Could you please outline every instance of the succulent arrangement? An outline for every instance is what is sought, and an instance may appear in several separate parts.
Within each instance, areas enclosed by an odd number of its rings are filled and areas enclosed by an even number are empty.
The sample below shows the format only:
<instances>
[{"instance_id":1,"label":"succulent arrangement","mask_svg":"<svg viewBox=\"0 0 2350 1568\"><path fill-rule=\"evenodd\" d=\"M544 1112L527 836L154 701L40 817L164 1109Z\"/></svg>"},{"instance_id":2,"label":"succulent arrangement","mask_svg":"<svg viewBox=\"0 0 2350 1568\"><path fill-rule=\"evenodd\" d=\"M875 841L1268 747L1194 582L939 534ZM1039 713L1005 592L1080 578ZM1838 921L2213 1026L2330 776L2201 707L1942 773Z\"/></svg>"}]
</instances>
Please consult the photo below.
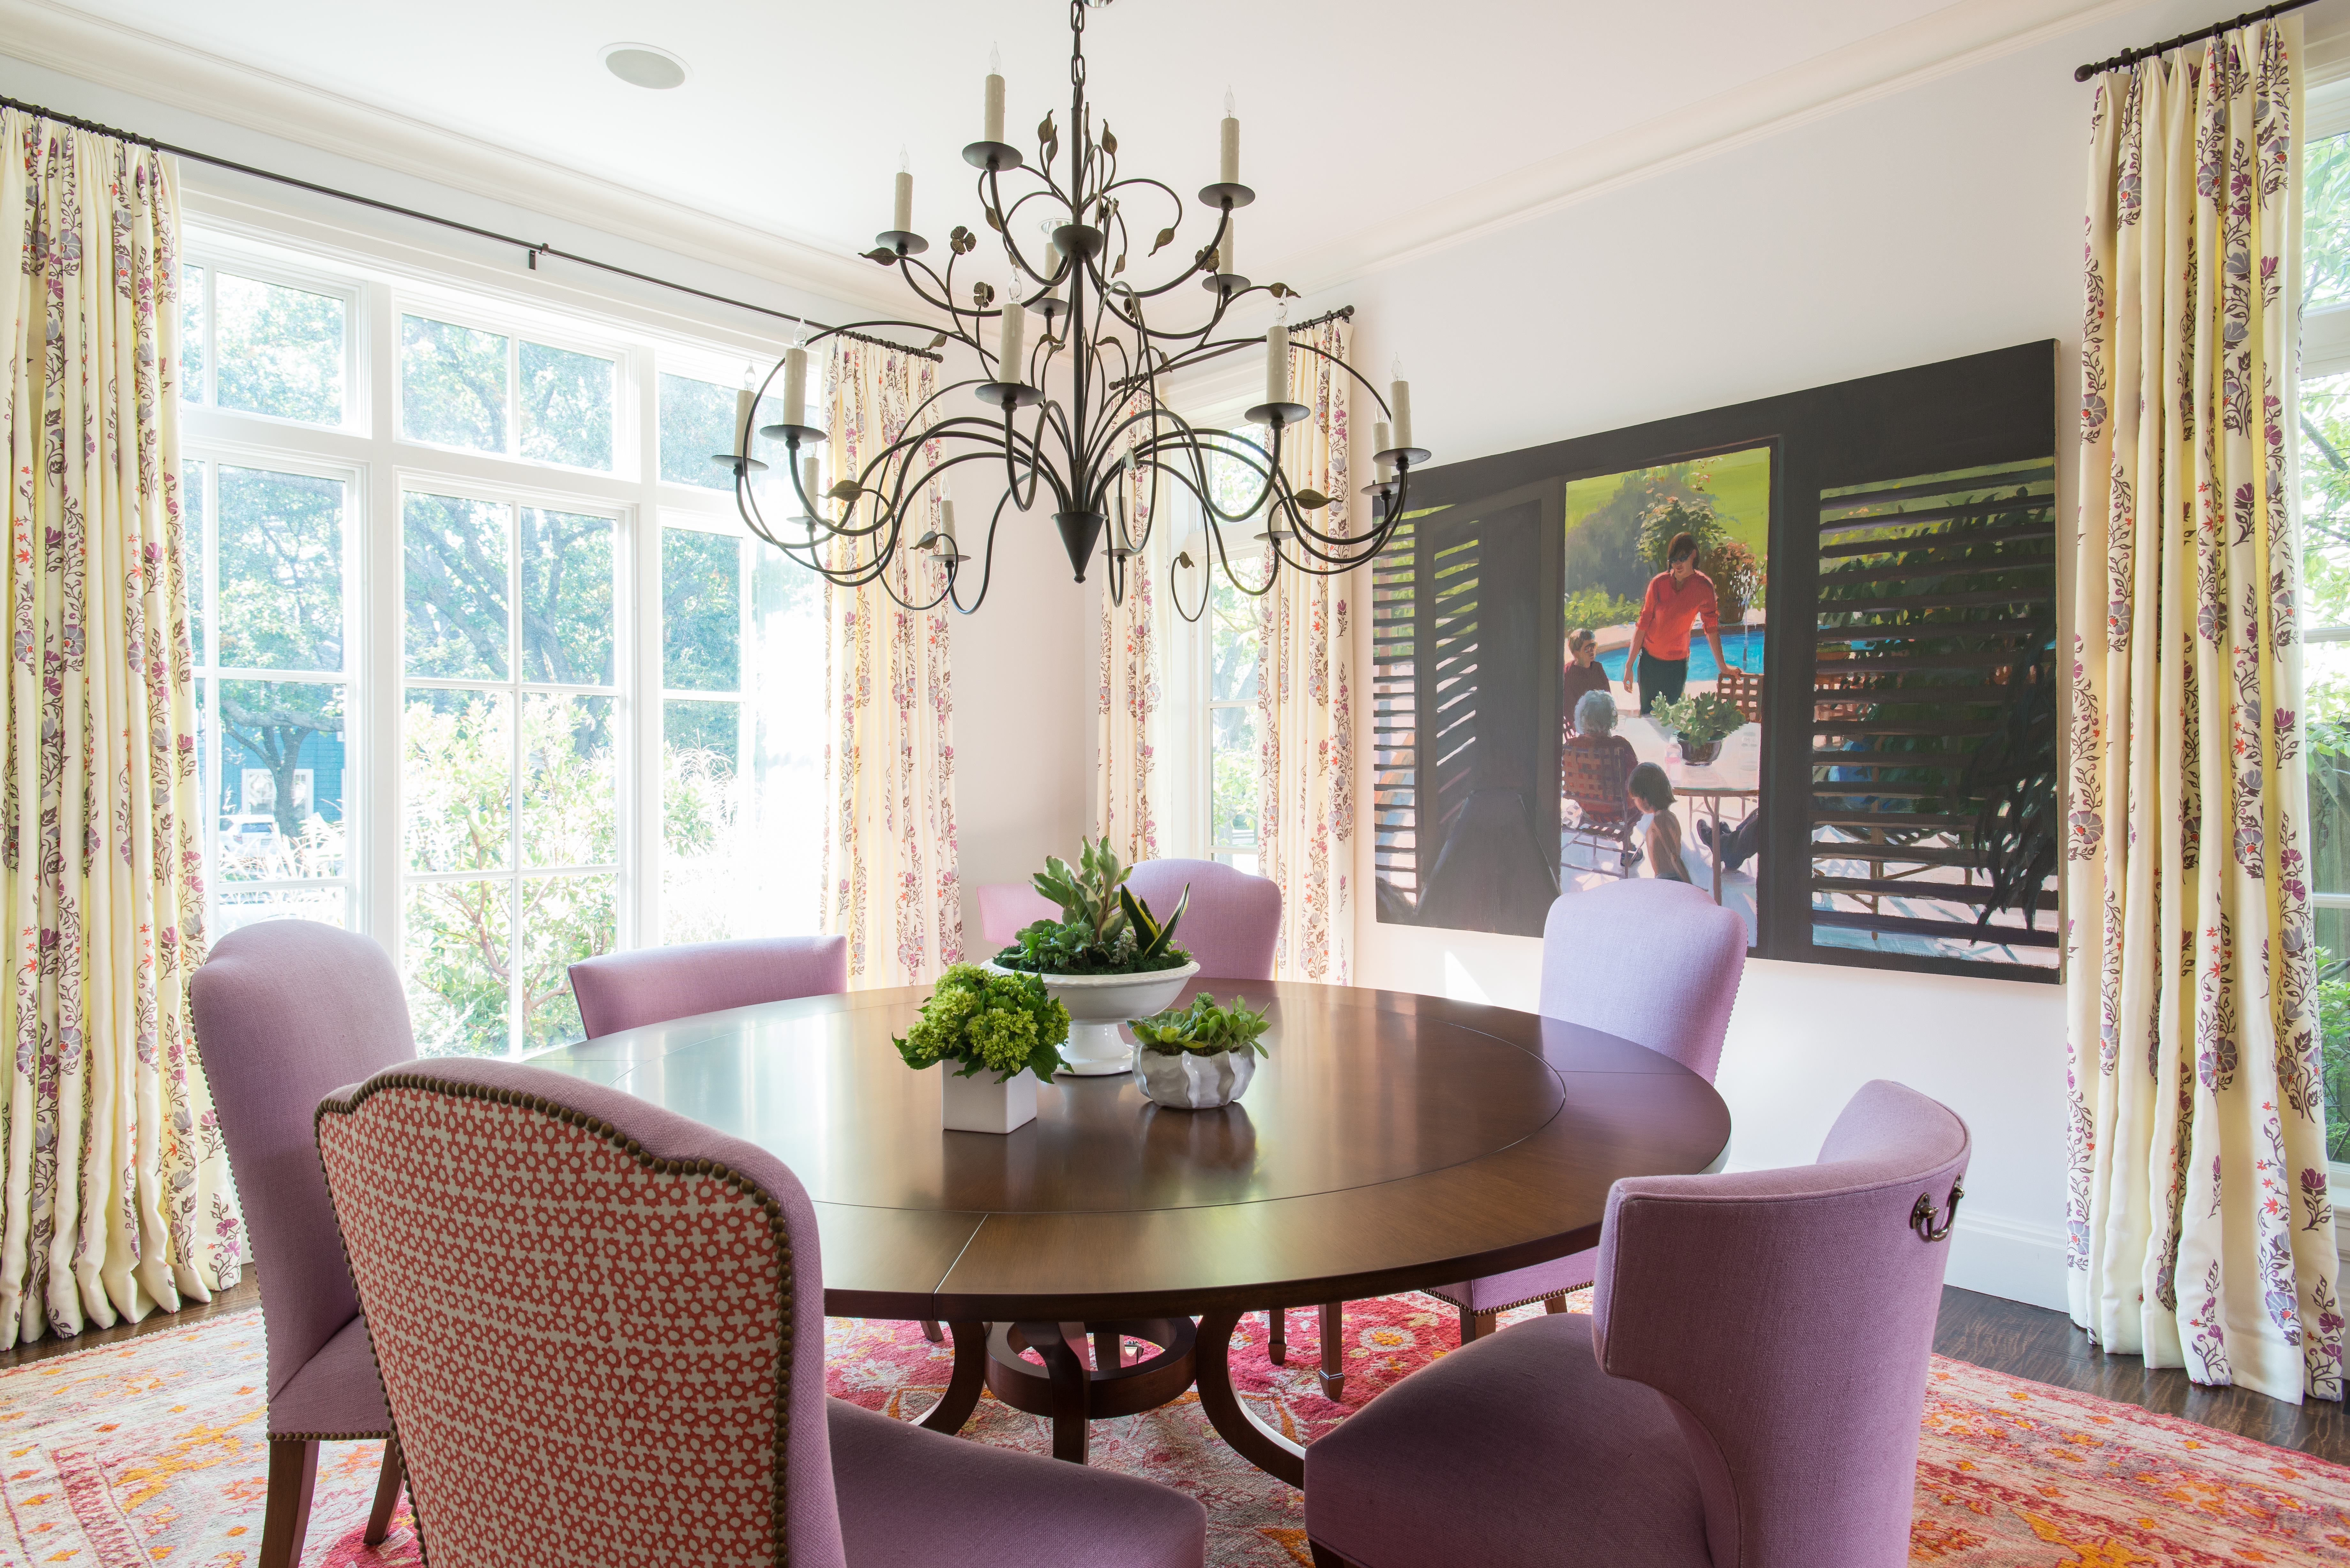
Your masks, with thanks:
<instances>
[{"instance_id":1,"label":"succulent arrangement","mask_svg":"<svg viewBox=\"0 0 2350 1568\"><path fill-rule=\"evenodd\" d=\"M1138 974L1180 967L1191 961L1189 952L1172 943L1176 929L1188 905L1189 887L1162 923L1124 884L1132 868L1122 864L1106 834L1098 842L1084 840L1077 867L1054 856L1032 881L1036 891L1061 907L1061 919L1041 919L1023 929L993 961L1001 968L1055 976Z\"/></svg>"},{"instance_id":2,"label":"succulent arrangement","mask_svg":"<svg viewBox=\"0 0 2350 1568\"><path fill-rule=\"evenodd\" d=\"M909 1066L919 1070L941 1062L961 1064L960 1076L968 1077L984 1069L997 1073L997 1083L1008 1081L1027 1068L1043 1083L1065 1066L1059 1047L1068 1037L1070 1018L1064 1005L1033 975L995 973L974 964L956 964L944 971L908 1036L892 1040Z\"/></svg>"},{"instance_id":3,"label":"succulent arrangement","mask_svg":"<svg viewBox=\"0 0 2350 1568\"><path fill-rule=\"evenodd\" d=\"M1230 1006L1219 1005L1211 994L1201 993L1188 1008L1170 1009L1134 1022L1130 1025L1142 1051L1160 1054L1190 1054L1199 1055L1252 1052L1261 1056L1269 1054L1259 1039L1270 1027L1269 1017L1248 1007L1244 998L1236 994Z\"/></svg>"},{"instance_id":4,"label":"succulent arrangement","mask_svg":"<svg viewBox=\"0 0 2350 1568\"><path fill-rule=\"evenodd\" d=\"M1660 700L1655 703L1652 716L1658 727L1679 735L1686 746L1708 746L1735 732L1746 721L1737 703L1712 692L1699 692L1675 700Z\"/></svg>"}]
</instances>

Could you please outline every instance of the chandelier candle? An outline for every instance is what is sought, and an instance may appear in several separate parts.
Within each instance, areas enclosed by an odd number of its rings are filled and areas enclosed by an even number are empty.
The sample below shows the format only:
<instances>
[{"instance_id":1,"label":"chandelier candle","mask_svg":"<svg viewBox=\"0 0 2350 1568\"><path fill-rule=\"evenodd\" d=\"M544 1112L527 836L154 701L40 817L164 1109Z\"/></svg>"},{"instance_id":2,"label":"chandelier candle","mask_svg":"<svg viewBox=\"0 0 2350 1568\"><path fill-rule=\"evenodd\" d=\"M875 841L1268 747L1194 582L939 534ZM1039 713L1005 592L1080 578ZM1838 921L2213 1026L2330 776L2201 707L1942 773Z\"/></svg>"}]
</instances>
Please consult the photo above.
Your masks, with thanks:
<instances>
[{"instance_id":1,"label":"chandelier candle","mask_svg":"<svg viewBox=\"0 0 2350 1568\"><path fill-rule=\"evenodd\" d=\"M786 350L785 358L784 423L792 426L806 426L806 393L807 356L805 348L795 346Z\"/></svg>"},{"instance_id":2,"label":"chandelier candle","mask_svg":"<svg viewBox=\"0 0 2350 1568\"><path fill-rule=\"evenodd\" d=\"M746 381L746 385L738 391L735 417L735 431L740 442L740 452L746 456L750 454L753 436L752 426L757 393Z\"/></svg>"},{"instance_id":3,"label":"chandelier candle","mask_svg":"<svg viewBox=\"0 0 2350 1568\"><path fill-rule=\"evenodd\" d=\"M1411 420L1409 382L1399 378L1391 382L1389 401L1392 412L1394 446L1397 450L1411 448L1412 444Z\"/></svg>"},{"instance_id":4,"label":"chandelier candle","mask_svg":"<svg viewBox=\"0 0 2350 1568\"><path fill-rule=\"evenodd\" d=\"M1002 308L999 342L999 378L1004 383L1016 383L1025 380L1022 369L1026 310L1017 300L1007 298Z\"/></svg>"},{"instance_id":5,"label":"chandelier candle","mask_svg":"<svg viewBox=\"0 0 2350 1568\"><path fill-rule=\"evenodd\" d=\"M975 181L960 223L933 213L934 234L914 233L910 156L900 159L890 229L861 254L905 285L909 307L898 317L816 330L795 342L755 388L762 400L782 380L784 471L806 516L766 519L775 489L753 483L756 462L741 453L717 457L734 472L736 507L748 532L836 587L874 586L903 610L974 612L988 595L998 534L1054 529L1078 584L1101 568L1107 602L1120 605L1160 521L1200 513L1204 568L1184 591L1203 593L1214 569L1251 594L1270 586L1235 572L1227 531L1244 527L1270 552L1268 570L1336 576L1374 558L1392 542L1410 507L1411 471L1430 456L1411 444L1409 411L1319 338L1292 343L1294 288L1239 276L1233 218L1260 197L1242 182L1237 98L1226 89L1214 182L1190 195L1132 164L1087 85L1087 31L1097 17L1117 29L1132 0L1069 0L1067 93L1041 118L1028 149L1000 139L1031 110L1010 104L1000 51L991 51L983 92L983 137L959 149ZM1366 420L1393 420L1395 446L1411 456L1383 472L1378 514L1368 532L1352 533L1331 498L1292 479L1284 444L1305 441L1314 410L1294 399L1292 349L1320 377L1345 376ZM942 373L902 423L847 462L827 461L824 492L803 462L843 432L821 430L823 386L808 387L808 348L846 334L882 351L940 360ZM1240 430L1201 427L1165 402L1164 385L1263 343L1266 398ZM947 475L961 468L952 487L981 507L967 553L952 535ZM1128 36L1132 67L1149 73L1148 40ZM910 550L938 564L914 578L903 570ZM1175 607L1187 623L1205 618L1205 598Z\"/></svg>"},{"instance_id":6,"label":"chandelier candle","mask_svg":"<svg viewBox=\"0 0 2350 1568\"><path fill-rule=\"evenodd\" d=\"M1375 457L1376 481L1381 484L1391 482L1393 472L1392 460L1385 455L1391 449L1390 426L1387 421L1374 421L1373 449Z\"/></svg>"}]
</instances>

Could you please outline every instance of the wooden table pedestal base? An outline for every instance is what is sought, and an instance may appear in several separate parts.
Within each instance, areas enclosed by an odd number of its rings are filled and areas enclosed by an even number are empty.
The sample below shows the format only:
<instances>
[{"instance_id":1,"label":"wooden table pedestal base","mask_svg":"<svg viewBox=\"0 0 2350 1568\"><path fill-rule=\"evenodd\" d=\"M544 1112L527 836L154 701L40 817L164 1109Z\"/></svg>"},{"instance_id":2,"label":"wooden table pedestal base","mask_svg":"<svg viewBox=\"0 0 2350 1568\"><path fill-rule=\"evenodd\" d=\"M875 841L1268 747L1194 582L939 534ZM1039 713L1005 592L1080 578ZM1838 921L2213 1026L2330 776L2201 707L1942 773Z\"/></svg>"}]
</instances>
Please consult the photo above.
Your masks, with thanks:
<instances>
[{"instance_id":1,"label":"wooden table pedestal base","mask_svg":"<svg viewBox=\"0 0 2350 1568\"><path fill-rule=\"evenodd\" d=\"M1000 1323L988 1325L983 1376L987 1389L1013 1407L1054 1419L1054 1457L1077 1463L1087 1462L1088 1422L1135 1414L1171 1402L1191 1386L1194 1379L1196 1328L1191 1318L1179 1316L1086 1323ZM1131 1337L1160 1347L1158 1354L1129 1364L1123 1359L1122 1342ZM962 1376L963 1349L959 1334L956 1379ZM1045 1364L1041 1367L1022 1356L1034 1348ZM1091 1365L1084 1357L1090 1335Z\"/></svg>"}]
</instances>

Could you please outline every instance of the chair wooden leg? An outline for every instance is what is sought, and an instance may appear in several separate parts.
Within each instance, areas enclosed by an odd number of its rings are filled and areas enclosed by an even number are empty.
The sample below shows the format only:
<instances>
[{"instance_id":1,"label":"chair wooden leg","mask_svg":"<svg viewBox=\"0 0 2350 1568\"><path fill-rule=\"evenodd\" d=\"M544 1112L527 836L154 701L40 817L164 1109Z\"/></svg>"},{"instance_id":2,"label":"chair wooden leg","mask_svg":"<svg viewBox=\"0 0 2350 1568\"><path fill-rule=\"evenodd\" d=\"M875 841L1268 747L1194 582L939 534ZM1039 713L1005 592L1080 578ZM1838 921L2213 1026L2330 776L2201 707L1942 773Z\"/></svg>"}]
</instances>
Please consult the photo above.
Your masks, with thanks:
<instances>
[{"instance_id":1,"label":"chair wooden leg","mask_svg":"<svg viewBox=\"0 0 2350 1568\"><path fill-rule=\"evenodd\" d=\"M1274 1366L1284 1366L1286 1359L1286 1313L1284 1308L1274 1308L1267 1311L1268 1329L1268 1358Z\"/></svg>"},{"instance_id":2,"label":"chair wooden leg","mask_svg":"<svg viewBox=\"0 0 2350 1568\"><path fill-rule=\"evenodd\" d=\"M944 1335L941 1324L937 1320L920 1320L922 1333L926 1340L932 1344L944 1344Z\"/></svg>"},{"instance_id":3,"label":"chair wooden leg","mask_svg":"<svg viewBox=\"0 0 2350 1568\"><path fill-rule=\"evenodd\" d=\"M1320 1331L1321 1345L1318 1376L1325 1397L1335 1403L1342 1398L1345 1381L1343 1353L1344 1325L1344 1303L1328 1303L1320 1306Z\"/></svg>"},{"instance_id":4,"label":"chair wooden leg","mask_svg":"<svg viewBox=\"0 0 2350 1568\"><path fill-rule=\"evenodd\" d=\"M299 1563L310 1514L317 1462L317 1443L314 1440L272 1438L270 1442L265 1519L258 1568L295 1568Z\"/></svg>"},{"instance_id":5,"label":"chair wooden leg","mask_svg":"<svg viewBox=\"0 0 2350 1568\"><path fill-rule=\"evenodd\" d=\"M380 1545L387 1537L399 1496L404 1481L404 1467L396 1434L387 1440L382 1460L376 1496L363 1540L368 1546Z\"/></svg>"},{"instance_id":6,"label":"chair wooden leg","mask_svg":"<svg viewBox=\"0 0 2350 1568\"><path fill-rule=\"evenodd\" d=\"M1460 1308L1461 1344L1464 1346L1494 1331L1497 1314L1492 1312L1476 1313L1464 1306Z\"/></svg>"},{"instance_id":7,"label":"chair wooden leg","mask_svg":"<svg viewBox=\"0 0 2350 1568\"><path fill-rule=\"evenodd\" d=\"M1350 1561L1309 1538L1308 1542L1315 1568L1355 1568Z\"/></svg>"},{"instance_id":8,"label":"chair wooden leg","mask_svg":"<svg viewBox=\"0 0 2350 1568\"><path fill-rule=\"evenodd\" d=\"M1565 1313L1568 1310L1565 1300L1565 1293L1562 1292L1544 1298L1545 1313L1555 1314Z\"/></svg>"}]
</instances>

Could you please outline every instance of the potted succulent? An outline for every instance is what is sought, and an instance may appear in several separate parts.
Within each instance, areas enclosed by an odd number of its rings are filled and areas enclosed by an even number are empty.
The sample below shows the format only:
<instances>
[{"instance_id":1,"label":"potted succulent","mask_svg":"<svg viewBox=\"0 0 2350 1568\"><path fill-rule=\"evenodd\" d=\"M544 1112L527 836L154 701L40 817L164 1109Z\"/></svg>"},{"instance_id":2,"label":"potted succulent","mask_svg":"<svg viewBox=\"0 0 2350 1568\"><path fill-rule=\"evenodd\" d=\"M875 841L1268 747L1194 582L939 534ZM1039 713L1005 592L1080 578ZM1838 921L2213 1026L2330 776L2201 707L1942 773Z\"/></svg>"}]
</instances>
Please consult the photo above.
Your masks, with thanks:
<instances>
[{"instance_id":1,"label":"potted succulent","mask_svg":"<svg viewBox=\"0 0 2350 1568\"><path fill-rule=\"evenodd\" d=\"M1069 1014L1035 976L1000 973L972 964L956 964L945 970L907 1037L892 1039L907 1064L919 1071L935 1065L959 1065L959 1071L941 1071L942 1122L945 1129L1005 1134L1036 1118L1036 1086L1062 1067L1059 1047L1068 1035Z\"/></svg>"},{"instance_id":2,"label":"potted succulent","mask_svg":"<svg viewBox=\"0 0 2350 1568\"><path fill-rule=\"evenodd\" d=\"M1268 1054L1260 1041L1271 1022L1236 995L1230 1007L1218 1005L1212 996L1202 992L1188 1008L1169 1010L1132 1023L1139 1044L1133 1070L1137 1085L1156 1105L1182 1109L1208 1109L1238 1100L1252 1080L1256 1059Z\"/></svg>"},{"instance_id":3,"label":"potted succulent","mask_svg":"<svg viewBox=\"0 0 2350 1568\"><path fill-rule=\"evenodd\" d=\"M1188 903L1189 887L1163 922L1123 885L1132 867L1123 866L1106 835L1097 842L1084 842L1076 867L1054 856L1032 882L1037 891L1061 908L1060 919L1041 919L1021 929L990 966L1002 972L1035 975L1066 1011L1072 1022L1068 1048L1063 1054L1066 1070L1084 1076L1126 1072L1133 1053L1118 1033L1118 1024L1169 1006L1199 966L1171 940Z\"/></svg>"},{"instance_id":4,"label":"potted succulent","mask_svg":"<svg viewBox=\"0 0 2350 1568\"><path fill-rule=\"evenodd\" d=\"M1722 740L1738 730L1746 721L1737 703L1712 692L1700 692L1674 700L1660 700L1655 704L1653 717L1659 728L1679 736L1684 762L1696 765L1710 763L1717 757Z\"/></svg>"}]
</instances>

